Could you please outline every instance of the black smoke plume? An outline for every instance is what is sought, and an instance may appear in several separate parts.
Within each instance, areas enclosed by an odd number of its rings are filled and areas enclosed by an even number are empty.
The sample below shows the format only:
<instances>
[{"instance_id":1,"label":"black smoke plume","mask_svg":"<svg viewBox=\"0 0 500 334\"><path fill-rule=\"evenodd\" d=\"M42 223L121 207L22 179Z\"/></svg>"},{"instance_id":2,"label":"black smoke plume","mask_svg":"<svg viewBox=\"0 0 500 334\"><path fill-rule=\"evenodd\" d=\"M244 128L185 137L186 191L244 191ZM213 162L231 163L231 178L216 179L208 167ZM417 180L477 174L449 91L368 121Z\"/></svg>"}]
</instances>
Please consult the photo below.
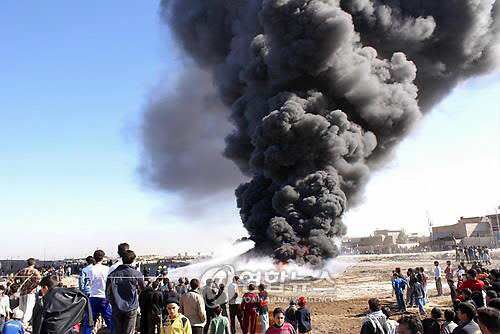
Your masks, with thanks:
<instances>
[{"instance_id":1,"label":"black smoke plume","mask_svg":"<svg viewBox=\"0 0 500 334\"><path fill-rule=\"evenodd\" d=\"M346 229L341 220L343 213L359 199L360 193L373 170L382 166L394 148L422 116L464 79L493 70L498 55L499 5L495 0L164 0L161 5L161 17L168 23L178 43L199 66L211 72L221 100L231 111L231 120L235 128L226 138L225 156L233 161L252 180L237 187L236 194L242 221L258 251L272 255L278 260L321 265L324 259L336 256L338 252L332 238L344 235ZM181 102L178 106L162 105L165 112L172 108L183 108ZM194 82L189 90L197 90Z\"/></svg>"}]
</instances>

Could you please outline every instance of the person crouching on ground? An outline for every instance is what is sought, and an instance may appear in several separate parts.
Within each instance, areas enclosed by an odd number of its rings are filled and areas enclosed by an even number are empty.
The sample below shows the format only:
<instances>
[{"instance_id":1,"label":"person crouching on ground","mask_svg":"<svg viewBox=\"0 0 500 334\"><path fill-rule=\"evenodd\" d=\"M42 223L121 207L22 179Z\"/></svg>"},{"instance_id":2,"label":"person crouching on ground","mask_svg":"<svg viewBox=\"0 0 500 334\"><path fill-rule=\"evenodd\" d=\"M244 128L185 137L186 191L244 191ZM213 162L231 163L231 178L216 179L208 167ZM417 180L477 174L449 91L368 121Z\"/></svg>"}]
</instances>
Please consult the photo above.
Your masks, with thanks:
<instances>
[{"instance_id":1,"label":"person crouching on ground","mask_svg":"<svg viewBox=\"0 0 500 334\"><path fill-rule=\"evenodd\" d=\"M274 324L267 329L266 334L294 334L296 333L295 329L290 323L286 322L285 321L285 316L284 311L280 308L276 308L273 312L273 316Z\"/></svg>"},{"instance_id":2,"label":"person crouching on ground","mask_svg":"<svg viewBox=\"0 0 500 334\"><path fill-rule=\"evenodd\" d=\"M21 309L17 308L15 310L14 308L12 319L6 322L4 325L2 333L5 334L24 334L24 329L23 325L21 321L23 317L24 313Z\"/></svg>"},{"instance_id":3,"label":"person crouching on ground","mask_svg":"<svg viewBox=\"0 0 500 334\"><path fill-rule=\"evenodd\" d=\"M215 316L211 321L209 327L208 334L229 334L230 332L229 319L226 317L222 315L222 309L220 305L218 305L213 309Z\"/></svg>"},{"instance_id":4,"label":"person crouching on ground","mask_svg":"<svg viewBox=\"0 0 500 334\"><path fill-rule=\"evenodd\" d=\"M171 299L166 301L166 306L168 314L168 317L166 325L166 333L171 334L190 334L192 333L190 324L189 319L180 313L179 312L179 299Z\"/></svg>"}]
</instances>

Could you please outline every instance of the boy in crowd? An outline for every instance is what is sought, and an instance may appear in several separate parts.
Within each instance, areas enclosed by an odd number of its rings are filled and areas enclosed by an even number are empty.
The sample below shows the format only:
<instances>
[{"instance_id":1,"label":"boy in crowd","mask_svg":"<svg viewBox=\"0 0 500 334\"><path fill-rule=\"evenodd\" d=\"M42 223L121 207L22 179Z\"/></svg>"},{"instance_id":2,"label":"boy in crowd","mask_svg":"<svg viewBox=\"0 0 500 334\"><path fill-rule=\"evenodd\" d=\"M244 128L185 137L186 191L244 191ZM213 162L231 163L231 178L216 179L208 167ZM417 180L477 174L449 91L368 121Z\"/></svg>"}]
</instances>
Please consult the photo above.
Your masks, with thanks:
<instances>
[{"instance_id":1,"label":"boy in crowd","mask_svg":"<svg viewBox=\"0 0 500 334\"><path fill-rule=\"evenodd\" d=\"M444 314L445 322L442 324L441 329L441 334L451 334L458 325L454 322L455 316L455 312L451 310L445 310Z\"/></svg>"},{"instance_id":2,"label":"boy in crowd","mask_svg":"<svg viewBox=\"0 0 500 334\"><path fill-rule=\"evenodd\" d=\"M276 308L273 312L273 316L274 324L267 329L266 334L296 334L295 328L289 323L285 321L285 315L282 309L280 308Z\"/></svg>"},{"instance_id":3,"label":"boy in crowd","mask_svg":"<svg viewBox=\"0 0 500 334\"><path fill-rule=\"evenodd\" d=\"M216 305L218 306L215 306L214 311L215 316L211 321L209 327L208 334L229 334L230 332L229 322L228 318L222 315L222 309L220 305Z\"/></svg>"},{"instance_id":4,"label":"boy in crowd","mask_svg":"<svg viewBox=\"0 0 500 334\"><path fill-rule=\"evenodd\" d=\"M442 312L439 308L435 307L431 310L431 318L427 318L422 321L422 325L424 329L424 333L427 334L440 334L440 330L441 330L439 322L439 320L442 316Z\"/></svg>"},{"instance_id":5,"label":"boy in crowd","mask_svg":"<svg viewBox=\"0 0 500 334\"><path fill-rule=\"evenodd\" d=\"M166 306L168 314L166 333L171 334L190 334L192 333L191 329L191 325L188 318L183 315L179 312L179 304L180 304L178 299L172 299L166 301Z\"/></svg>"},{"instance_id":6,"label":"boy in crowd","mask_svg":"<svg viewBox=\"0 0 500 334\"><path fill-rule=\"evenodd\" d=\"M24 334L24 328L22 323L21 320L23 317L23 311L18 308L16 308L15 310L14 308L12 319L4 324L2 334Z\"/></svg>"}]
</instances>

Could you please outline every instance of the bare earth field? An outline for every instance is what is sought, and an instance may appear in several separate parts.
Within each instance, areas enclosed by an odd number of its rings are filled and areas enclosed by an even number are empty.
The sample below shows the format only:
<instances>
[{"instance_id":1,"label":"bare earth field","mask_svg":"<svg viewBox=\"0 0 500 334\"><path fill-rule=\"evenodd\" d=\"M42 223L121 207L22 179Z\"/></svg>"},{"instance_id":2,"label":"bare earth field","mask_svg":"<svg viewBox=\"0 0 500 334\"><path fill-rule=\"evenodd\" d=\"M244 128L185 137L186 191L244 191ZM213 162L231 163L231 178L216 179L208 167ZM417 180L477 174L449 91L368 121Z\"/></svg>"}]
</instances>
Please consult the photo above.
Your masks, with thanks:
<instances>
[{"instance_id":1,"label":"bare earth field","mask_svg":"<svg viewBox=\"0 0 500 334\"><path fill-rule=\"evenodd\" d=\"M271 292L271 310L275 307L287 307L287 298L304 295L310 298L309 306L312 316L314 333L359 333L363 317L367 310L367 299L374 297L380 298L382 304L389 306L393 310L396 306L396 301L392 294L392 289L390 281L392 272L396 267L400 267L405 274L407 268L423 267L430 277L428 288L430 299L426 307L428 314L433 307L438 306L443 308L452 307L447 283L443 281L444 296L438 298L432 272L433 262L437 259L444 270L446 260L451 260L454 265L454 252L432 252L430 253L383 255L367 255L347 257L345 259L352 264L348 265L345 271L332 279L314 280L309 281L307 287L300 286L294 291L287 291L276 293ZM499 258L500 252L494 250L492 267L499 268L500 264ZM407 312L418 314L418 308L410 308ZM398 320L401 314L394 314L393 319Z\"/></svg>"}]
</instances>

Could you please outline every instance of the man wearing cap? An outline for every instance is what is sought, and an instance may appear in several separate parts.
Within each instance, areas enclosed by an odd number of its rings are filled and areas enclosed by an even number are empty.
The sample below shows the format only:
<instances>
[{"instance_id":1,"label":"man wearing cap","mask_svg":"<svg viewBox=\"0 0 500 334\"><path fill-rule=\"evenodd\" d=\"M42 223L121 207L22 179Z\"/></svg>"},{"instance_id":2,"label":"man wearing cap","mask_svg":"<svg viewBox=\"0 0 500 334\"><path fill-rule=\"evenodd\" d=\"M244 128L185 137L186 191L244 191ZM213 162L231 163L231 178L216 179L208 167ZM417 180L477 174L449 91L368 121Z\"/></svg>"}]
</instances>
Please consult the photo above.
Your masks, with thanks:
<instances>
[{"instance_id":1,"label":"man wearing cap","mask_svg":"<svg viewBox=\"0 0 500 334\"><path fill-rule=\"evenodd\" d=\"M192 333L191 329L191 325L188 318L179 312L179 307L180 303L178 297L171 296L166 302L166 306L168 314L168 318L166 322L166 333L171 334L190 334Z\"/></svg>"},{"instance_id":2,"label":"man wearing cap","mask_svg":"<svg viewBox=\"0 0 500 334\"><path fill-rule=\"evenodd\" d=\"M9 321L5 323L2 333L5 334L24 334L24 328L22 323L21 320L23 317L24 313L21 309L17 308L13 310L13 313L12 320Z\"/></svg>"}]
</instances>

